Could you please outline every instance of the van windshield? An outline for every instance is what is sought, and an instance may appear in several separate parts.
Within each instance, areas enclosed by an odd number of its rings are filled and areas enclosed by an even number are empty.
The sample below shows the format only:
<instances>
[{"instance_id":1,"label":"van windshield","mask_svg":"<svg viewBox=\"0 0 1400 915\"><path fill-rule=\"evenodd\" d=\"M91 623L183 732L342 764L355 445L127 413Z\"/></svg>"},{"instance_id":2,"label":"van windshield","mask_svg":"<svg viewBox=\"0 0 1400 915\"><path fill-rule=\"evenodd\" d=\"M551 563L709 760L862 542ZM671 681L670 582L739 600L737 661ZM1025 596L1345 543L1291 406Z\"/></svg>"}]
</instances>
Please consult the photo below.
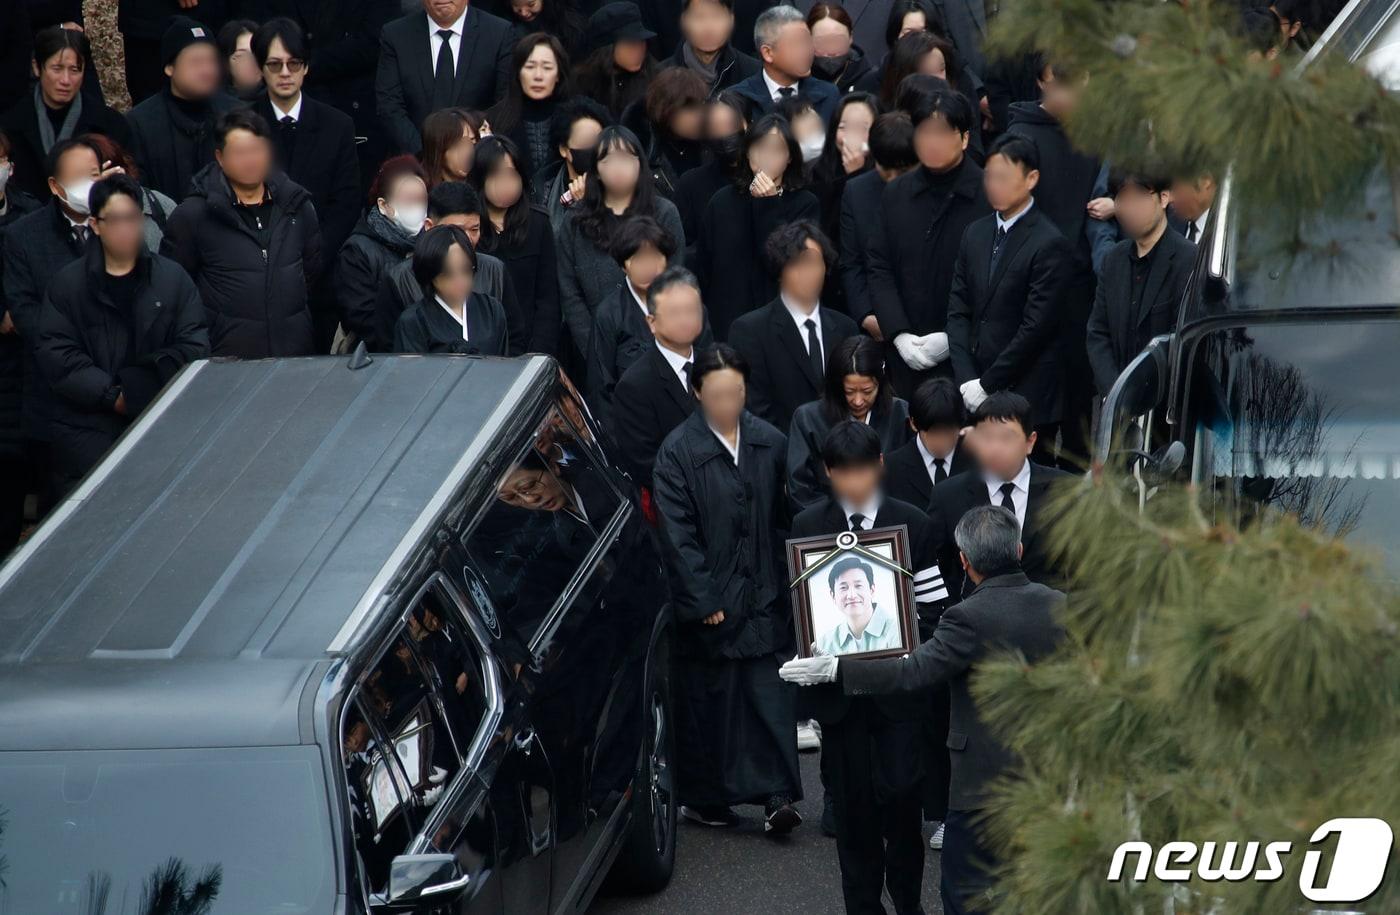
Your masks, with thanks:
<instances>
[{"instance_id":1,"label":"van windshield","mask_svg":"<svg viewBox=\"0 0 1400 915\"><path fill-rule=\"evenodd\" d=\"M297 746L241 749L0 753L0 915L175 915L187 912L236 915L324 913L334 910L336 879L325 792L317 748Z\"/></svg>"}]
</instances>

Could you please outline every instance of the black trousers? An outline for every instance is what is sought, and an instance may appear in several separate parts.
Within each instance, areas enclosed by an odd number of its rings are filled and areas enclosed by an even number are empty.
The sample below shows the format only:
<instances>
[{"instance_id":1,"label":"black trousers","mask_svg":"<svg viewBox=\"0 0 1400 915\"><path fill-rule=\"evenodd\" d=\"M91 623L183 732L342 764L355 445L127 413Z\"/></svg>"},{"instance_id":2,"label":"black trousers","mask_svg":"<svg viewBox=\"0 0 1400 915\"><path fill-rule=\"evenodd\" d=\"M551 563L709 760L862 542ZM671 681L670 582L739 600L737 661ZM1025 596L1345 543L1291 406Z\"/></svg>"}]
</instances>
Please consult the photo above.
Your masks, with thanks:
<instances>
[{"instance_id":1,"label":"black trousers","mask_svg":"<svg viewBox=\"0 0 1400 915\"><path fill-rule=\"evenodd\" d=\"M925 846L923 838L919 778L897 780L893 786L883 770L900 761L880 758L892 748L877 738L877 730L893 727L908 732L920 730L915 723L883 721L866 700L857 699L838 722L822 724L822 765L835 816L837 849L846 915L886 915L881 896L886 884L897 915L920 915ZM912 740L919 740L919 734L910 734Z\"/></svg>"},{"instance_id":2,"label":"black trousers","mask_svg":"<svg viewBox=\"0 0 1400 915\"><path fill-rule=\"evenodd\" d=\"M944 821L944 841L941 859L941 875L940 894L945 915L963 915L968 912L982 911L986 906L971 908L990 885L991 881L989 874L995 860L977 836L984 813L974 810L949 810Z\"/></svg>"},{"instance_id":3,"label":"black trousers","mask_svg":"<svg viewBox=\"0 0 1400 915\"><path fill-rule=\"evenodd\" d=\"M162 90L167 80L161 63L160 38L142 38L123 35L126 81L133 106L148 97Z\"/></svg>"}]
</instances>

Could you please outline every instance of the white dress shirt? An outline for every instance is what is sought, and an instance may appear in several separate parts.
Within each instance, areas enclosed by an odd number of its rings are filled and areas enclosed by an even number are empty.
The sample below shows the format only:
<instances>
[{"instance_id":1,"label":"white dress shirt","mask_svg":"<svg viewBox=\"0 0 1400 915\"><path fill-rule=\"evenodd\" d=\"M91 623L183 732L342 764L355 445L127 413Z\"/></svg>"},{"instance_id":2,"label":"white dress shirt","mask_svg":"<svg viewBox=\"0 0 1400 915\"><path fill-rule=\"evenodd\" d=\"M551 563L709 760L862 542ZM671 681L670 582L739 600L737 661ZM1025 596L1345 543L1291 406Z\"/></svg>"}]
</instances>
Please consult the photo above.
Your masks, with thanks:
<instances>
[{"instance_id":1,"label":"white dress shirt","mask_svg":"<svg viewBox=\"0 0 1400 915\"><path fill-rule=\"evenodd\" d=\"M277 100L269 96L269 101L279 123L286 117L291 117L294 122L299 122L303 104L304 92L299 92L291 108L285 111L281 108Z\"/></svg>"},{"instance_id":2,"label":"white dress shirt","mask_svg":"<svg viewBox=\"0 0 1400 915\"><path fill-rule=\"evenodd\" d=\"M456 314L453 309L449 307L441 297L435 295L435 300L440 306L452 319L460 324L462 333L462 339L465 341L469 340L468 328L466 318L466 309L464 304L461 318Z\"/></svg>"},{"instance_id":3,"label":"white dress shirt","mask_svg":"<svg viewBox=\"0 0 1400 915\"><path fill-rule=\"evenodd\" d=\"M1009 219L1004 219L1000 213L996 213L996 224L998 229L1004 229L1008 234L1014 225L1031 210L1034 205L1034 198L1032 197L1025 207L1019 212Z\"/></svg>"},{"instance_id":4,"label":"white dress shirt","mask_svg":"<svg viewBox=\"0 0 1400 915\"><path fill-rule=\"evenodd\" d=\"M1194 224L1196 230L1194 236L1189 239L1196 243L1199 243L1203 235L1210 212L1210 209L1206 209L1196 220L1187 220L1187 226ZM1187 233L1183 232L1184 236Z\"/></svg>"},{"instance_id":5,"label":"white dress shirt","mask_svg":"<svg viewBox=\"0 0 1400 915\"><path fill-rule=\"evenodd\" d=\"M1011 495L1018 523L1024 527L1028 502L1030 475L1030 463L1027 458L1014 479L1009 481L984 473L984 480L988 489L990 504L1000 507L1002 498L1001 487L1006 481L1016 485Z\"/></svg>"},{"instance_id":6,"label":"white dress shirt","mask_svg":"<svg viewBox=\"0 0 1400 915\"><path fill-rule=\"evenodd\" d=\"M935 455L925 445L921 437L916 434L915 439L917 449L921 456L931 482L936 482L937 459L941 458L944 462L944 473L952 477L952 465L957 445L945 455ZM999 492L996 498L1000 498Z\"/></svg>"},{"instance_id":7,"label":"white dress shirt","mask_svg":"<svg viewBox=\"0 0 1400 915\"><path fill-rule=\"evenodd\" d=\"M693 346L690 354L682 355L676 353L657 342L656 346L677 376L683 388L688 392L690 388L690 383L684 371L685 365L693 363L694 353Z\"/></svg>"},{"instance_id":8,"label":"white dress shirt","mask_svg":"<svg viewBox=\"0 0 1400 915\"><path fill-rule=\"evenodd\" d=\"M636 302L641 309L644 317L649 314L646 303L643 297L639 295L634 286L631 284L630 279L624 279L629 291Z\"/></svg>"},{"instance_id":9,"label":"white dress shirt","mask_svg":"<svg viewBox=\"0 0 1400 915\"><path fill-rule=\"evenodd\" d=\"M797 328L799 336L803 343L804 349L810 354L805 323L809 320L813 320L819 348L821 346L821 332L822 334L820 307L819 303L813 308L810 314L806 313L784 295L780 294L780 300L792 318ZM823 357L823 366L825 361Z\"/></svg>"},{"instance_id":10,"label":"white dress shirt","mask_svg":"<svg viewBox=\"0 0 1400 915\"><path fill-rule=\"evenodd\" d=\"M448 40L453 59L454 75L460 62L460 54L461 42L464 32L464 24L470 5L454 22L445 28L453 33ZM437 33L444 28L428 17L428 24L430 47L430 54L429 63L430 69L435 69L440 47L443 40Z\"/></svg>"},{"instance_id":11,"label":"white dress shirt","mask_svg":"<svg viewBox=\"0 0 1400 915\"><path fill-rule=\"evenodd\" d=\"M761 71L765 85L772 101L776 102L780 101L785 97L780 91L780 89L789 88L793 90L792 95L786 97L795 97L797 93L797 84L795 83L789 87L783 87L772 79L765 68Z\"/></svg>"},{"instance_id":12,"label":"white dress shirt","mask_svg":"<svg viewBox=\"0 0 1400 915\"><path fill-rule=\"evenodd\" d=\"M864 518L859 530L866 531L873 529L875 521L881 502L880 496L877 492L868 502L860 506L852 506L843 501L838 502L845 516L847 529L851 530L851 520L853 515L860 514Z\"/></svg>"},{"instance_id":13,"label":"white dress shirt","mask_svg":"<svg viewBox=\"0 0 1400 915\"><path fill-rule=\"evenodd\" d=\"M724 448L731 456L736 466L738 466L739 460L739 447L741 443L741 432L740 427L736 427L735 434L735 441L732 447L727 438L712 426L709 426L709 428Z\"/></svg>"}]
</instances>

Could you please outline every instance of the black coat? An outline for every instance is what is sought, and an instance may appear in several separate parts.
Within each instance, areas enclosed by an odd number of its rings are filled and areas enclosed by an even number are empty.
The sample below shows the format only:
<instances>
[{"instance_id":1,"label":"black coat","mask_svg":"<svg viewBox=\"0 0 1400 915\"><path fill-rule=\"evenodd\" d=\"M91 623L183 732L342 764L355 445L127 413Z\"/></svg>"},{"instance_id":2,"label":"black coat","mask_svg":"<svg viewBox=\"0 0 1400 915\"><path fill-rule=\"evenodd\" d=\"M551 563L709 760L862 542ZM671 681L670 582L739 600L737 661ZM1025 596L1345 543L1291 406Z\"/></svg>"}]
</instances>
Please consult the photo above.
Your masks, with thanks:
<instances>
[{"instance_id":1,"label":"black coat","mask_svg":"<svg viewBox=\"0 0 1400 915\"><path fill-rule=\"evenodd\" d=\"M884 489L889 496L926 509L931 501L934 485L915 437L899 448L885 454L885 470ZM949 478L977 468L977 462L970 449L960 440L954 451L951 466L948 470Z\"/></svg>"},{"instance_id":2,"label":"black coat","mask_svg":"<svg viewBox=\"0 0 1400 915\"><path fill-rule=\"evenodd\" d=\"M731 184L714 194L705 210L697 247L696 271L701 281L704 300L709 308L716 339L727 342L730 325L738 317L777 296L777 280L769 269L763 251L768 237L780 226L801 219L820 219L817 198L804 189L764 198L754 198Z\"/></svg>"},{"instance_id":3,"label":"black coat","mask_svg":"<svg viewBox=\"0 0 1400 915\"><path fill-rule=\"evenodd\" d=\"M22 414L26 357L24 341L17 329L15 333L0 335L0 458L19 458L23 453ZM6 211L0 218L0 242L3 242L6 229L22 217L40 208L39 201L14 188L8 188L5 194ZM0 317L10 310L3 286L3 259L0 259Z\"/></svg>"},{"instance_id":4,"label":"black coat","mask_svg":"<svg viewBox=\"0 0 1400 915\"><path fill-rule=\"evenodd\" d=\"M1070 243L1073 253L1072 268L1077 275L1092 274L1092 242L1090 231L1096 232L1105 225L1087 216L1087 203L1096 196L1095 189L1103 167L1099 159L1076 151L1058 119L1044 110L1037 102L1020 102L1010 106L1007 133L1026 137L1033 142L1037 150L1041 175L1046 179L1035 188L1036 205L1051 220Z\"/></svg>"},{"instance_id":5,"label":"black coat","mask_svg":"<svg viewBox=\"0 0 1400 915\"><path fill-rule=\"evenodd\" d=\"M240 0L201 0L196 7L187 11L181 8L177 0L118 0L117 28L124 36L159 41L174 15L188 15L209 29L212 36L228 20L232 5ZM241 10L242 14L261 22L266 20ZM151 61L152 66L159 66L160 61Z\"/></svg>"},{"instance_id":6,"label":"black coat","mask_svg":"<svg viewBox=\"0 0 1400 915\"><path fill-rule=\"evenodd\" d=\"M11 141L10 158L14 165L14 175L8 186L40 198L47 197L47 152L43 149L39 131L38 115L31 92L27 92L0 117L0 126ZM90 132L102 134L125 147L130 147L131 133L126 121L120 114L85 95L82 99L82 109L73 133L74 138Z\"/></svg>"},{"instance_id":7,"label":"black coat","mask_svg":"<svg viewBox=\"0 0 1400 915\"><path fill-rule=\"evenodd\" d=\"M416 154L422 151L421 126L426 116L433 111L433 83L435 58L431 51L429 18L419 10L389 22L382 30L376 84L377 110L393 150ZM516 78L510 67L513 47L511 27L506 21L469 6L456 59L456 80L451 106L485 111L504 95L510 80Z\"/></svg>"},{"instance_id":8,"label":"black coat","mask_svg":"<svg viewBox=\"0 0 1400 915\"><path fill-rule=\"evenodd\" d=\"M514 297L518 307L510 309L507 316L511 323L510 339L511 355L529 352L553 355L557 354L562 323L555 241L548 214L543 208L531 207L526 237L520 245L505 245L498 239L483 239L482 250L501 258L509 275Z\"/></svg>"},{"instance_id":9,"label":"black coat","mask_svg":"<svg viewBox=\"0 0 1400 915\"><path fill-rule=\"evenodd\" d=\"M729 341L744 357L749 364L750 374L747 384L747 408L786 433L797 408L822 396L823 379L814 369L807 352L805 340L779 297L767 305L737 318L730 327ZM841 342L859 333L855 323L838 311L823 306L820 310L821 344L824 355L829 359Z\"/></svg>"},{"instance_id":10,"label":"black coat","mask_svg":"<svg viewBox=\"0 0 1400 915\"><path fill-rule=\"evenodd\" d=\"M687 173L700 167L705 162L706 152L702 141L681 141L666 137L651 124L645 113L645 99L640 99L630 104L620 118L621 125L630 129L638 138L646 154L646 161L651 173L656 193L674 201L679 192L680 179Z\"/></svg>"},{"instance_id":11,"label":"black coat","mask_svg":"<svg viewBox=\"0 0 1400 915\"><path fill-rule=\"evenodd\" d=\"M965 513L972 508L992 504L982 472L973 469L953 477L933 489L928 513L932 523L946 585L952 601L957 601L962 593L963 573L958 560L958 550L953 535L957 524ZM1051 487L1069 480L1073 475L1061 470L1031 462L1026 518L1022 527L1023 569L1032 580L1049 584L1058 584L1058 574L1047 553L1046 530L1053 520L1045 505Z\"/></svg>"},{"instance_id":12,"label":"black coat","mask_svg":"<svg viewBox=\"0 0 1400 915\"><path fill-rule=\"evenodd\" d=\"M732 45L728 45L719 51L716 59L714 80L710 82L710 93L711 97L758 73L762 66L756 57L737 51ZM672 53L659 63L661 68L686 67L682 47L683 41L676 44ZM677 17L676 24L680 23Z\"/></svg>"},{"instance_id":13,"label":"black coat","mask_svg":"<svg viewBox=\"0 0 1400 915\"><path fill-rule=\"evenodd\" d=\"M1132 238L1119 242L1108 253L1103 264L1087 329L1087 350L1099 393L1105 396L1118 376L1153 337L1172 332L1175 328L1179 306L1196 257L1196 245L1168 227L1154 247L1140 301L1133 306L1132 258L1136 243Z\"/></svg>"},{"instance_id":14,"label":"black coat","mask_svg":"<svg viewBox=\"0 0 1400 915\"><path fill-rule=\"evenodd\" d=\"M839 220L840 227L838 268L844 294L847 313L859 323L876 311L870 288L868 263L870 242L874 225L882 219L881 202L886 183L877 170L872 169L846 182L841 198Z\"/></svg>"},{"instance_id":15,"label":"black coat","mask_svg":"<svg viewBox=\"0 0 1400 915\"><path fill-rule=\"evenodd\" d=\"M433 299L424 298L400 316L395 328L394 345L395 352L406 353L505 356L508 346L505 311L500 301L474 291L467 299L465 311L468 339L463 340L461 326Z\"/></svg>"},{"instance_id":16,"label":"black coat","mask_svg":"<svg viewBox=\"0 0 1400 915\"><path fill-rule=\"evenodd\" d=\"M1055 618L1064 600L1063 593L1030 581L1021 571L986 578L966 600L944 612L930 639L905 658L874 660L850 659L839 662L838 679L846 696L869 696L922 691L947 682L951 698L950 726L947 741L952 761L948 808L954 810L977 810L987 805L989 785L1013 766L1014 758L980 717L969 686L978 662L987 656L1015 650L1031 664L1052 653L1064 636Z\"/></svg>"},{"instance_id":17,"label":"black coat","mask_svg":"<svg viewBox=\"0 0 1400 915\"><path fill-rule=\"evenodd\" d=\"M789 496L796 511L821 501L830 495L830 486L821 453L823 444L832 424L828 420L821 401L817 400L802 405L794 412L789 432L787 475ZM913 433L908 423L908 403L894 396L888 409L871 413L869 423L879 434L882 452L888 454L903 445Z\"/></svg>"},{"instance_id":18,"label":"black coat","mask_svg":"<svg viewBox=\"0 0 1400 915\"><path fill-rule=\"evenodd\" d=\"M971 225L965 233L949 298L947 326L951 359L958 384L978 378L986 393L1012 389L1030 400L1033 425L1052 423L1060 419L1063 369L1058 342L1065 290L1070 268L1070 246L1048 217L1034 205L1009 229L994 272L990 270L991 252L998 217L987 216Z\"/></svg>"},{"instance_id":19,"label":"black coat","mask_svg":"<svg viewBox=\"0 0 1400 915\"><path fill-rule=\"evenodd\" d=\"M21 429L23 438L41 442L49 442L54 393L38 368L35 354L44 297L49 282L61 269L81 257L84 249L74 239L71 225L55 200L51 197L49 205L29 213L9 225L4 234L4 298L24 347L24 361Z\"/></svg>"},{"instance_id":20,"label":"black coat","mask_svg":"<svg viewBox=\"0 0 1400 915\"><path fill-rule=\"evenodd\" d=\"M982 187L982 169L965 156L946 188L922 166L887 183L881 193L881 217L871 222L867 253L867 278L875 312L884 338L891 341L901 333L925 334L947 330L947 304L962 235L970 223L992 212ZM910 394L923 374L908 368L891 347L889 371L898 391ZM945 365L934 370L949 371Z\"/></svg>"},{"instance_id":21,"label":"black coat","mask_svg":"<svg viewBox=\"0 0 1400 915\"><path fill-rule=\"evenodd\" d=\"M392 344L393 327L400 311L395 310L391 321L385 322L378 309L381 298L389 284L388 277L390 267L412 256L413 239L387 241L374 231L363 216L339 250L332 274L333 290L343 328L356 334L370 351L387 351Z\"/></svg>"},{"instance_id":22,"label":"black coat","mask_svg":"<svg viewBox=\"0 0 1400 915\"><path fill-rule=\"evenodd\" d=\"M214 162L214 126L221 114L240 106L241 102L229 96L218 95L211 99L204 117L192 119L175 107L168 88L138 103L126 116L131 130L130 151L140 170L143 186L166 194L178 203L190 193L196 175Z\"/></svg>"},{"instance_id":23,"label":"black coat","mask_svg":"<svg viewBox=\"0 0 1400 915\"><path fill-rule=\"evenodd\" d=\"M785 543L789 521L783 494L785 437L771 425L746 412L740 420L738 465L708 426L702 412L696 411L668 435L658 452L654 469L654 493L671 570L672 604L679 627L677 649L684 654L715 658L759 658L790 648L794 643L786 584ZM708 627L699 621L722 609L726 620Z\"/></svg>"},{"instance_id":24,"label":"black coat","mask_svg":"<svg viewBox=\"0 0 1400 915\"><path fill-rule=\"evenodd\" d=\"M698 243L702 221L707 206L714 195L723 188L733 183L733 172L723 164L712 157L708 162L680 176L673 200L679 212L684 231L688 262L694 262L689 253Z\"/></svg>"},{"instance_id":25,"label":"black coat","mask_svg":"<svg viewBox=\"0 0 1400 915\"><path fill-rule=\"evenodd\" d=\"M91 467L172 377L190 361L209 356L210 346L199 295L189 275L174 261L143 251L137 265L138 276L131 314L123 314L105 291L105 259L100 244L90 244L83 259L67 265L50 282L40 319L36 353L38 363L55 394L52 444L55 462L63 476L74 481ZM112 408L119 395L125 395L126 415L119 415Z\"/></svg>"},{"instance_id":26,"label":"black coat","mask_svg":"<svg viewBox=\"0 0 1400 915\"><path fill-rule=\"evenodd\" d=\"M386 271L375 305L375 339L385 341L382 348L389 349L394 338L395 327L402 313L413 307L423 297L423 291L412 271L412 260L410 256L391 264ZM517 329L513 317L520 312L512 282L502 261L498 258L478 250L476 268L473 280L473 291L500 302L505 312L507 335L513 351Z\"/></svg>"},{"instance_id":27,"label":"black coat","mask_svg":"<svg viewBox=\"0 0 1400 915\"><path fill-rule=\"evenodd\" d=\"M696 402L692 392L685 387L655 344L643 352L622 374L614 387L611 415L613 434L618 446L623 466L640 487L652 488L653 468L658 450L668 434L696 410Z\"/></svg>"},{"instance_id":28,"label":"black coat","mask_svg":"<svg viewBox=\"0 0 1400 915\"><path fill-rule=\"evenodd\" d=\"M355 145L355 127L350 117L329 105L304 95L290 156L284 147L277 112L265 96L250 106L271 125L278 154L278 164L292 180L310 193L320 224L324 251L337 252L356 226L361 210L359 165Z\"/></svg>"},{"instance_id":29,"label":"black coat","mask_svg":"<svg viewBox=\"0 0 1400 915\"><path fill-rule=\"evenodd\" d=\"M309 193L279 172L266 182L272 203L270 246L265 251L234 209L234 195L217 164L211 164L197 175L191 195L170 215L161 251L179 262L195 280L207 313L211 344L215 355L248 358L307 355L315 352L312 319L308 304L308 291L320 276L322 255L319 223Z\"/></svg>"},{"instance_id":30,"label":"black coat","mask_svg":"<svg viewBox=\"0 0 1400 915\"><path fill-rule=\"evenodd\" d=\"M649 350L656 350L655 340L645 316L628 284L624 282L613 296L602 302L594 315L593 333L590 339L587 370L588 402L595 414L605 418L611 410L614 390L618 380L626 370ZM699 337L693 342L696 348L703 349L713 344L712 333L706 320Z\"/></svg>"}]
</instances>

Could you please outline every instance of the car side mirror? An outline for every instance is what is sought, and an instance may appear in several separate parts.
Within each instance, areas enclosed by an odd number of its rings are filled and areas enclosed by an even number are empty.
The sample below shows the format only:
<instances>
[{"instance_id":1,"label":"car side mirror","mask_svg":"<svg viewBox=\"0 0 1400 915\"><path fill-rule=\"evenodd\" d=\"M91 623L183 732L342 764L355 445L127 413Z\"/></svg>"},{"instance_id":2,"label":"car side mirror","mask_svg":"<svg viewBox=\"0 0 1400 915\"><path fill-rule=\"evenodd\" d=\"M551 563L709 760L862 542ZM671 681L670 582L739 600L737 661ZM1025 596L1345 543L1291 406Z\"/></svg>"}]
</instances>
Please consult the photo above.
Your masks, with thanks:
<instances>
[{"instance_id":1,"label":"car side mirror","mask_svg":"<svg viewBox=\"0 0 1400 915\"><path fill-rule=\"evenodd\" d=\"M373 901L374 910L385 912L408 912L433 908L452 903L466 891L470 883L470 875L463 874L455 856L451 854L423 854L419 855L401 855L394 858L390 867L387 891Z\"/></svg>"}]
</instances>

